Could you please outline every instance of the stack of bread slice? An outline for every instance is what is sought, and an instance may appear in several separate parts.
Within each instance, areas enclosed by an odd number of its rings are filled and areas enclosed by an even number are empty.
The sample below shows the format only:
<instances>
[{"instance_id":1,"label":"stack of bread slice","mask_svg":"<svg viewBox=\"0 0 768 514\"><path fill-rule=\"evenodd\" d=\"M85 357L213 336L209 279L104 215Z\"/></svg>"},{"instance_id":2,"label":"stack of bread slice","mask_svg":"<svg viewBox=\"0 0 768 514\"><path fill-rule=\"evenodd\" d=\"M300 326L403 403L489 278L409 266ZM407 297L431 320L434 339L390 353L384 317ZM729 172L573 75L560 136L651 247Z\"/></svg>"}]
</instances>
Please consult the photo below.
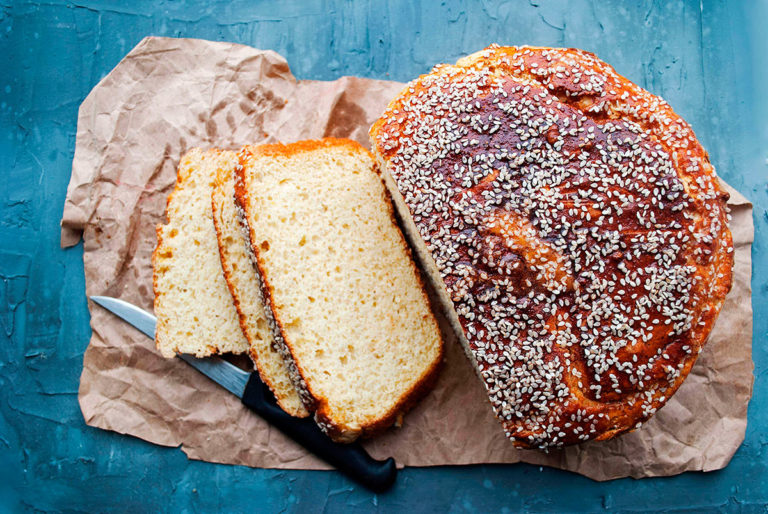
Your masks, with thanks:
<instances>
[{"instance_id":1,"label":"stack of bread slice","mask_svg":"<svg viewBox=\"0 0 768 514\"><path fill-rule=\"evenodd\" d=\"M166 224L158 227L158 245L153 257L157 346L165 357L185 352L200 356L229 352L249 354L263 381L269 386L282 409L298 418L312 414L320 427L336 441L350 442L362 435L370 435L389 427L426 392L435 378L442 355L442 339L418 270L395 219L392 204L371 154L354 141L334 139L247 147L238 152L192 150L182 159L175 188L168 201Z\"/></svg>"}]
</instances>

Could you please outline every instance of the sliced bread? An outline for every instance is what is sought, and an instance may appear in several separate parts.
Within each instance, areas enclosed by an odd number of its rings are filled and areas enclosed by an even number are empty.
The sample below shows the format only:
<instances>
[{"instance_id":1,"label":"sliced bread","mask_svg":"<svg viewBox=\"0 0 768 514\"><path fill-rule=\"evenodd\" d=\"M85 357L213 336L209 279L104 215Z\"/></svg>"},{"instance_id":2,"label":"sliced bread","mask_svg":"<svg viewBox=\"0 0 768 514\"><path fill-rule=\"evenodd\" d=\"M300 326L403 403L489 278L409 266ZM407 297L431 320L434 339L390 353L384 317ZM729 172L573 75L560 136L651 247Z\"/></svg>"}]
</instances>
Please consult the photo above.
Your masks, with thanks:
<instances>
[{"instance_id":1,"label":"sliced bread","mask_svg":"<svg viewBox=\"0 0 768 514\"><path fill-rule=\"evenodd\" d=\"M267 322L264 305L260 298L259 282L252 260L249 256L250 247L242 229L234 199L234 166L219 167L212 194L212 210L222 268L226 282L238 313L241 327L248 341L250 355L262 379L273 392L281 408L293 416L304 417L309 415L289 377L287 366L279 353L272 347L273 337Z\"/></svg>"},{"instance_id":2,"label":"sliced bread","mask_svg":"<svg viewBox=\"0 0 768 514\"><path fill-rule=\"evenodd\" d=\"M379 173L369 152L352 140L325 139L317 141L247 147L241 151L236 180L236 199L247 225L250 242L259 271L260 283L277 346L290 366L292 378L309 410L315 410L315 420L334 440L347 442L382 430L399 418L429 387L436 376L442 353L442 339L418 270L394 218L393 209Z\"/></svg>"},{"instance_id":3,"label":"sliced bread","mask_svg":"<svg viewBox=\"0 0 768 514\"><path fill-rule=\"evenodd\" d=\"M157 320L155 342L163 357L170 358L177 353L191 354L200 357L227 352L242 353L248 350L248 344L240 327L237 313L223 275L218 252L217 238L212 219L211 194L217 171L222 168L233 168L237 162L237 153L224 151L193 149L183 157L179 166L175 188L168 198L166 211L167 223L157 226L157 245L152 255L154 299L154 310Z\"/></svg>"}]
</instances>

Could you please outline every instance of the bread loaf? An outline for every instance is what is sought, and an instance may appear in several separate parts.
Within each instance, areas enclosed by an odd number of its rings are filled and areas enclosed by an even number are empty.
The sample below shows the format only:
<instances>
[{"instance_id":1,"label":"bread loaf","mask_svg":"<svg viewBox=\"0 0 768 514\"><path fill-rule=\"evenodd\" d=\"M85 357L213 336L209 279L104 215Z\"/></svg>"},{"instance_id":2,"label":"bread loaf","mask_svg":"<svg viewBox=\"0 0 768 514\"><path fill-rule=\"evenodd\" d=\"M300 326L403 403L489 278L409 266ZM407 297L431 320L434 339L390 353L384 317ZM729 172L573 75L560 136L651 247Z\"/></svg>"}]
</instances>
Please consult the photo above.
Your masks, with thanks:
<instances>
[{"instance_id":1,"label":"bread loaf","mask_svg":"<svg viewBox=\"0 0 768 514\"><path fill-rule=\"evenodd\" d=\"M182 158L179 166L175 188L168 198L166 211L167 223L157 226L157 245L152 255L154 299L154 312L157 318L155 342L164 357L169 358L178 353L191 354L200 357L227 352L242 353L247 350L248 344L240 328L237 313L222 273L216 234L212 219L211 194L217 171L223 168L234 168L238 156L233 152L193 149Z\"/></svg>"},{"instance_id":2,"label":"bread loaf","mask_svg":"<svg viewBox=\"0 0 768 514\"><path fill-rule=\"evenodd\" d=\"M662 100L617 74L613 68L585 51L567 49L494 46L451 65L442 65L406 86L371 129L372 142L408 234L488 392L493 409L509 437L519 446L543 448L609 438L638 427L669 399L687 376L706 340L731 285L733 251L726 210L727 194L721 189L707 155L689 126Z\"/></svg>"},{"instance_id":3,"label":"bread loaf","mask_svg":"<svg viewBox=\"0 0 768 514\"><path fill-rule=\"evenodd\" d=\"M317 141L247 147L241 151L235 195L248 227L251 246L260 272L261 284L276 343L291 366L292 376L308 409L313 410L319 426L337 441L348 442L388 427L424 392L435 377L442 354L441 336L417 269L393 217L393 211L380 177L368 151L350 140L325 139Z\"/></svg>"},{"instance_id":4,"label":"bread loaf","mask_svg":"<svg viewBox=\"0 0 768 514\"><path fill-rule=\"evenodd\" d=\"M249 354L257 369L263 382L268 385L282 409L293 416L304 417L309 415L288 375L288 368L280 354L272 347L273 339L266 317L264 305L261 300L256 270L248 253L250 249L245 233L241 227L234 199L234 165L219 168L212 194L212 210L222 268L226 282L238 313L241 327L249 346Z\"/></svg>"}]
</instances>

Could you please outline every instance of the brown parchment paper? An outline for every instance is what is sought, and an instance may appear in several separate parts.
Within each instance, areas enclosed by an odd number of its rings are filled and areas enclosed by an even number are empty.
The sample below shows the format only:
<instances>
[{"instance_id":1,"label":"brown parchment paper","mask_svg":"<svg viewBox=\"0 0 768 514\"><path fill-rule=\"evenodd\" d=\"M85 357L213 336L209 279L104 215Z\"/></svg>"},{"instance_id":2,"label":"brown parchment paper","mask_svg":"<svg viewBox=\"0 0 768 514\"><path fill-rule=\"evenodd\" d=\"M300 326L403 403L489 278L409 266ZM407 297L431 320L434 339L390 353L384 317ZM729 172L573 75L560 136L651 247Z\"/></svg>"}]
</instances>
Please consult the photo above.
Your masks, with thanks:
<instances>
[{"instance_id":1,"label":"brown parchment paper","mask_svg":"<svg viewBox=\"0 0 768 514\"><path fill-rule=\"evenodd\" d=\"M332 82L296 81L281 55L240 45L187 39L145 38L95 87L80 107L74 162L62 220L62 247L75 245L83 237L86 293L117 296L151 311L153 302L150 255L156 243L155 226L161 220L180 156L192 146L237 148L244 144L332 136L353 138L368 146L367 130L403 84L348 76ZM750 258L753 228L749 201L730 188L736 261L733 287L708 343L687 380L667 405L639 430L607 442L589 443L547 453L515 450L495 420L482 386L446 323L446 361L436 388L405 418L405 425L364 443L374 457L394 456L399 465L420 466L457 464L526 462L571 470L597 480L668 475L690 470L714 470L725 466L743 439L752 384ZM168 446L179 446L191 459L262 467L323 469L327 467L242 406L237 399L178 359L165 360L154 350L154 342L94 304L90 304L93 334L86 352L78 397L86 423Z\"/></svg>"}]
</instances>

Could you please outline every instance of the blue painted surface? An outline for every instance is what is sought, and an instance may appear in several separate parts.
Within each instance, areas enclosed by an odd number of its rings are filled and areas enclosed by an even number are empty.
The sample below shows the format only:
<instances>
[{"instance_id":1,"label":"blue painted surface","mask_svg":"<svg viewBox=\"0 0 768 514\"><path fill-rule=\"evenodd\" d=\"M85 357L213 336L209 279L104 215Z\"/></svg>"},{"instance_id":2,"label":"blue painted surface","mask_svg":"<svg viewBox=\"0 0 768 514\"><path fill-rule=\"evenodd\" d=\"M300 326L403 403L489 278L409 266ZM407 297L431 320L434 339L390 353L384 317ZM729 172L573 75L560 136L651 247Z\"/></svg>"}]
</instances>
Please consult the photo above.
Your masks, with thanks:
<instances>
[{"instance_id":1,"label":"blue painted surface","mask_svg":"<svg viewBox=\"0 0 768 514\"><path fill-rule=\"evenodd\" d=\"M460 2L350 2L136 1L0 1L0 457L0 511L289 511L398 509L424 511L560 511L715 510L766 511L768 502L768 249L768 102L765 85L768 81L768 2L665 2L533 1L465 5ZM59 223L74 150L77 108L92 87L145 35L191 37L238 42L283 53L297 78L332 79L348 74L405 81L428 70L435 62L450 61L492 43L580 47L595 52L636 83L665 98L691 123L721 175L755 203L756 240L753 249L755 395L750 406L746 440L727 469L713 473L688 473L677 477L597 483L569 473L523 465L405 469L394 491L375 497L333 472L261 470L188 461L182 452L85 426L77 402L78 381L90 332L84 289L82 247L59 250Z\"/></svg>"}]
</instances>

